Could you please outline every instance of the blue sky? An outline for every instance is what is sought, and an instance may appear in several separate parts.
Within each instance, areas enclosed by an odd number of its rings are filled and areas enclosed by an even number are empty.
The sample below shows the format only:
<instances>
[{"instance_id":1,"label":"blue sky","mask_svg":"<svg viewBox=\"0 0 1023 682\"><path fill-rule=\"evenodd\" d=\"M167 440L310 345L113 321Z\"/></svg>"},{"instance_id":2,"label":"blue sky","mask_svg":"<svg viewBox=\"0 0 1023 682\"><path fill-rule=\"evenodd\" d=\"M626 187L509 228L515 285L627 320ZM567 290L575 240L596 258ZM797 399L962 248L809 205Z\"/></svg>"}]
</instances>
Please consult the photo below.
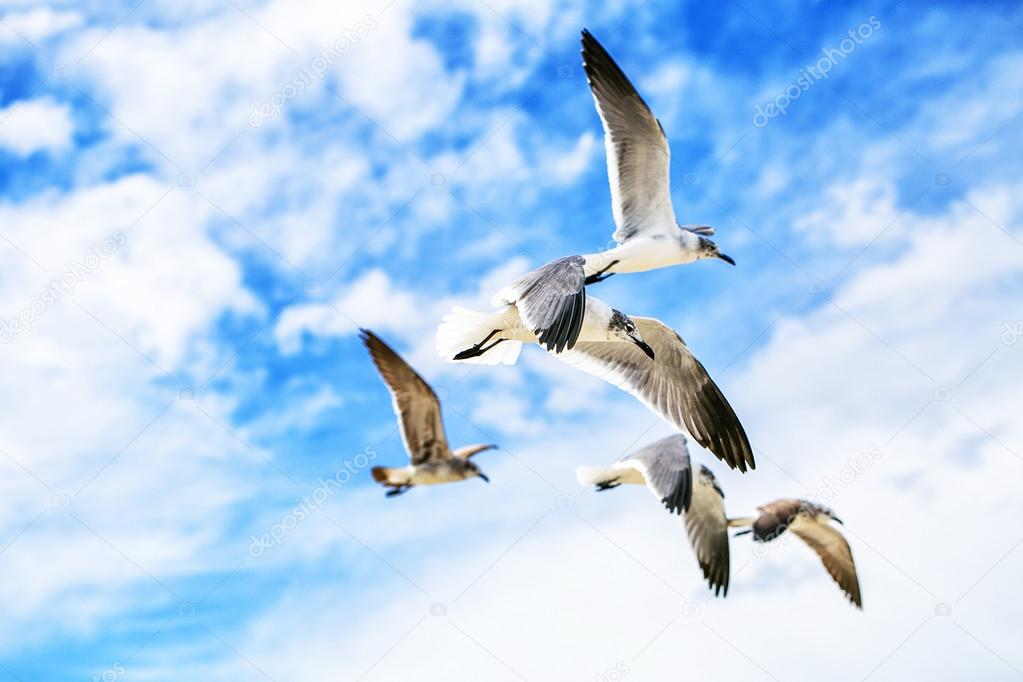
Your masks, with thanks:
<instances>
[{"instance_id":1,"label":"blue sky","mask_svg":"<svg viewBox=\"0 0 1023 682\"><path fill-rule=\"evenodd\" d=\"M1014 3L532 3L517 1L312 3L299 14L286 2L0 3L0 341L0 368L8 379L0 438L0 594L9 606L0 627L0 679L407 679L566 679L625 669L638 680L672 671L774 679L1018 678L1023 668L1014 585L1023 561L1017 529L1023 431L1018 423L1023 291L1023 161L1023 15ZM864 612L851 610L808 550L788 542L762 555L733 540L733 583L727 600L710 600L679 526L637 489L594 495L575 484L576 465L605 462L670 431L629 397L532 351L514 367L468 369L437 358L432 330L452 304L481 307L511 278L556 256L605 249L613 229L600 127L578 59L578 31L586 26L607 46L660 118L672 144L673 199L680 221L714 225L736 268L710 262L608 280L595 294L627 312L658 317L678 330L725 390L757 451L758 470L741 477L694 448L720 478L732 516L781 496L807 496L830 503L846 522L864 593ZM442 395L450 441L501 443L480 462L493 481L424 489L387 501L364 467L403 460L388 395L355 335L359 325L374 329L414 363ZM252 542L286 524L295 526L260 551ZM826 77L806 76L836 49ZM786 112L755 119L771 102Z\"/></svg>"}]
</instances>

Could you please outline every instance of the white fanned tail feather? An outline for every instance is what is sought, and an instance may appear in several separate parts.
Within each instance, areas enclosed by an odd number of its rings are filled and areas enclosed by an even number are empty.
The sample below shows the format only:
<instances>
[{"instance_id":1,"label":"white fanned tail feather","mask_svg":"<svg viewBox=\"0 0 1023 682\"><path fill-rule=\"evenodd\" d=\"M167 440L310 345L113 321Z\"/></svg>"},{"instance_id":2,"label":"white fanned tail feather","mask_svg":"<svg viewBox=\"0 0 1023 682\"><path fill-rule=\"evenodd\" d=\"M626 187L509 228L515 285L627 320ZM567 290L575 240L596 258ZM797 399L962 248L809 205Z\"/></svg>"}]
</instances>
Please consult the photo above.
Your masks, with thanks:
<instances>
[{"instance_id":1,"label":"white fanned tail feather","mask_svg":"<svg viewBox=\"0 0 1023 682\"><path fill-rule=\"evenodd\" d=\"M502 364L512 365L516 363L523 343L515 340L504 340L480 356L454 361L455 356L479 343L493 331L506 329L509 325L509 312L506 310L494 312L479 312L456 306L451 312L444 316L436 334L437 349L442 358L451 362L461 362L473 364L493 365ZM483 343L483 347L491 346L500 336L496 334Z\"/></svg>"}]
</instances>

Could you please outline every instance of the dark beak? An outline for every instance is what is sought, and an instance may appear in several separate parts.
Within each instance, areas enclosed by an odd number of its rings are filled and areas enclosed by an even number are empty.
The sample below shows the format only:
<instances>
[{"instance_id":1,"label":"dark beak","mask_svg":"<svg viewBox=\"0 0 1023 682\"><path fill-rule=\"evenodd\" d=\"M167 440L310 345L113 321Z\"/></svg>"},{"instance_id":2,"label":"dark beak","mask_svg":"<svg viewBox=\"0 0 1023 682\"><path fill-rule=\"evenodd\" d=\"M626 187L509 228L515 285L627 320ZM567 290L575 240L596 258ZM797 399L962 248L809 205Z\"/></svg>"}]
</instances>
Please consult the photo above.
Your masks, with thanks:
<instances>
[{"instance_id":1,"label":"dark beak","mask_svg":"<svg viewBox=\"0 0 1023 682\"><path fill-rule=\"evenodd\" d=\"M835 521L842 525L844 525L844 522L839 518L834 516L830 517Z\"/></svg>"},{"instance_id":2,"label":"dark beak","mask_svg":"<svg viewBox=\"0 0 1023 682\"><path fill-rule=\"evenodd\" d=\"M484 480L484 481L488 483L491 481L490 480L486 475L481 472L479 474L478 472L478 477Z\"/></svg>"},{"instance_id":3,"label":"dark beak","mask_svg":"<svg viewBox=\"0 0 1023 682\"><path fill-rule=\"evenodd\" d=\"M641 340L633 339L635 344L652 360L655 359L655 355L653 349L645 342Z\"/></svg>"},{"instance_id":4,"label":"dark beak","mask_svg":"<svg viewBox=\"0 0 1023 682\"><path fill-rule=\"evenodd\" d=\"M736 265L734 259L726 254L722 253L718 253L717 256L720 259L734 266Z\"/></svg>"}]
</instances>

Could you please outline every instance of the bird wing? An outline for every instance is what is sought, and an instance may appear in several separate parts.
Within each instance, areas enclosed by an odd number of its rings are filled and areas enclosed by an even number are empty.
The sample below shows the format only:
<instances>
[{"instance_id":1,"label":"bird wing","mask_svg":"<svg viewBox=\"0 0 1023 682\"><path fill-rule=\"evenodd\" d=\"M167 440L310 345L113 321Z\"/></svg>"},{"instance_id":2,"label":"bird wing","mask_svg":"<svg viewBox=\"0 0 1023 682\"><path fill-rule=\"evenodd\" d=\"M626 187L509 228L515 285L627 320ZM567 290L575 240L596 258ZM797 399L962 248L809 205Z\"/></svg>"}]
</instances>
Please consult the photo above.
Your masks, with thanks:
<instances>
[{"instance_id":1,"label":"bird wing","mask_svg":"<svg viewBox=\"0 0 1023 682\"><path fill-rule=\"evenodd\" d=\"M559 353L575 345L581 330L586 309L585 270L585 259L579 255L555 260L523 276L515 282L499 291L494 300L495 305L515 304L523 322L538 338L540 345Z\"/></svg>"},{"instance_id":2,"label":"bird wing","mask_svg":"<svg viewBox=\"0 0 1023 682\"><path fill-rule=\"evenodd\" d=\"M692 469L684 435L676 434L659 440L633 453L627 455L620 460L621 464L632 466L642 474L647 486L658 500L662 502L671 513L678 514L689 508L692 494Z\"/></svg>"},{"instance_id":3,"label":"bird wing","mask_svg":"<svg viewBox=\"0 0 1023 682\"><path fill-rule=\"evenodd\" d=\"M439 400L429 385L410 366L373 332L363 329L360 335L392 396L393 408L399 422L403 442L413 465L430 461L447 458L449 454L442 418Z\"/></svg>"},{"instance_id":4,"label":"bird wing","mask_svg":"<svg viewBox=\"0 0 1023 682\"><path fill-rule=\"evenodd\" d=\"M686 429L698 443L730 466L744 472L755 465L752 450L744 430L736 415L701 363L694 357L682 339L671 329L658 320L640 317L632 317L643 339L654 350L655 358L651 359L635 344L628 342L580 342L571 350L555 355L562 361L608 382L633 395L653 411L680 430Z\"/></svg>"},{"instance_id":5,"label":"bird wing","mask_svg":"<svg viewBox=\"0 0 1023 682\"><path fill-rule=\"evenodd\" d=\"M684 523L689 540L703 573L715 595L727 596L730 573L730 554L729 541L727 533L728 525L723 502L724 495L711 471L702 465L700 472L694 476L692 502L689 509L684 516Z\"/></svg>"},{"instance_id":6,"label":"bird wing","mask_svg":"<svg viewBox=\"0 0 1023 682\"><path fill-rule=\"evenodd\" d=\"M583 65L603 127L613 215L617 228L612 237L621 244L638 233L667 232L666 228L675 226L675 217L671 202L669 177L670 149L661 125L624 73L603 47L587 30L582 31Z\"/></svg>"},{"instance_id":7,"label":"bird wing","mask_svg":"<svg viewBox=\"0 0 1023 682\"><path fill-rule=\"evenodd\" d=\"M863 608L859 584L850 546L841 533L831 525L824 515L800 513L790 522L789 529L811 547L818 555L827 571L852 603L858 607Z\"/></svg>"}]
</instances>

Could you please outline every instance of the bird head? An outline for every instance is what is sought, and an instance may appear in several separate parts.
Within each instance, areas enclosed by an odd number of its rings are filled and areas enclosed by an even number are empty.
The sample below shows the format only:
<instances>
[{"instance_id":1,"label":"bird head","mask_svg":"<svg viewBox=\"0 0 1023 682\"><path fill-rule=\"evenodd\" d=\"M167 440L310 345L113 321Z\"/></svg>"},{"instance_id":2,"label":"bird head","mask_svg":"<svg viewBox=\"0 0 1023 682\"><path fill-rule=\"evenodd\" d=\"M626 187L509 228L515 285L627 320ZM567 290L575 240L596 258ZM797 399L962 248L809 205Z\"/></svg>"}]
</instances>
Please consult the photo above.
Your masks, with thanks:
<instances>
[{"instance_id":1,"label":"bird head","mask_svg":"<svg viewBox=\"0 0 1023 682\"><path fill-rule=\"evenodd\" d=\"M632 343L639 347L650 359L654 359L655 355L653 350L643 339L634 321L626 315L617 310L613 310L608 325L608 336L609 340L617 340Z\"/></svg>"},{"instance_id":2,"label":"bird head","mask_svg":"<svg viewBox=\"0 0 1023 682\"><path fill-rule=\"evenodd\" d=\"M479 477L489 484L490 480L473 461L466 460L465 464L466 478Z\"/></svg>"},{"instance_id":3,"label":"bird head","mask_svg":"<svg viewBox=\"0 0 1023 682\"><path fill-rule=\"evenodd\" d=\"M721 252L717 244L708 238L699 235L699 249L698 251L700 259L715 258L722 260L734 266L736 262L729 256Z\"/></svg>"}]
</instances>

